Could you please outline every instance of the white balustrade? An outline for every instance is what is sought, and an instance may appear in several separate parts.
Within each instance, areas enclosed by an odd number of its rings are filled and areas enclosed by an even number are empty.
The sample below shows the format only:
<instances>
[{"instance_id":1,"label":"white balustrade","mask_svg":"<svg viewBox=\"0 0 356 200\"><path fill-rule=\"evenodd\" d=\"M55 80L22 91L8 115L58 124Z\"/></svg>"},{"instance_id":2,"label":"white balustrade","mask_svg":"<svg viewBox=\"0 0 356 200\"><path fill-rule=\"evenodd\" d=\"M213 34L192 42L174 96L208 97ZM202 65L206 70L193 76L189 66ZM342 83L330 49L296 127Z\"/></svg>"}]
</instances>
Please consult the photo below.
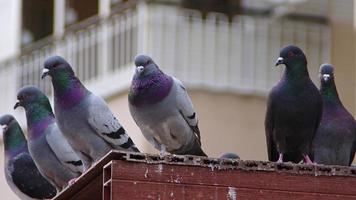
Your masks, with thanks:
<instances>
[{"instance_id":1,"label":"white balustrade","mask_svg":"<svg viewBox=\"0 0 356 200\"><path fill-rule=\"evenodd\" d=\"M24 85L37 85L49 95L52 89L49 80L39 80L44 60L51 55L61 55L71 63L79 77L92 90L101 95L106 96L128 89L134 70L133 59L136 54L144 52L152 56L161 69L182 80L189 88L194 88L233 92L241 94L248 94L265 95L278 80L283 69L274 67L275 60L278 56L280 48L288 44L294 44L300 46L305 52L308 59L310 75L315 82L319 66L324 62L329 62L330 52L330 33L328 25L314 22L306 22L287 20L274 20L267 17L249 16L236 16L232 19L221 13L211 13L203 17L199 11L183 9L177 7L143 3L133 8L111 16L75 32L65 34L63 38L57 39L44 46L8 62L0 64L0 83L3 87L0 100L0 113L11 112L16 96L17 89Z\"/></svg>"}]
</instances>

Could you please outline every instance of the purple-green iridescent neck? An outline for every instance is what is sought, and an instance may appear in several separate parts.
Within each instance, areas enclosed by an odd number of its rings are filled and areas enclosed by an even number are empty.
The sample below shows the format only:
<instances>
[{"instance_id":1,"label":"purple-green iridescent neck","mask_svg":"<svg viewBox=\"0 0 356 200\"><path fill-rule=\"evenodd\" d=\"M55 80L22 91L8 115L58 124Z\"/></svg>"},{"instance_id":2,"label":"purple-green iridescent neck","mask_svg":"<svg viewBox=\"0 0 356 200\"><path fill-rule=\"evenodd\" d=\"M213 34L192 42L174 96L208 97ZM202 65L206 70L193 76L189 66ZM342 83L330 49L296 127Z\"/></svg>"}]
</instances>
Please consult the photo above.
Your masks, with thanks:
<instances>
[{"instance_id":1,"label":"purple-green iridescent neck","mask_svg":"<svg viewBox=\"0 0 356 200\"><path fill-rule=\"evenodd\" d=\"M36 104L32 104L32 105L27 106L26 111L27 122L28 130L28 136L30 139L34 139L41 135L48 125L55 123L55 118L53 112L51 108L43 105Z\"/></svg>"},{"instance_id":2,"label":"purple-green iridescent neck","mask_svg":"<svg viewBox=\"0 0 356 200\"><path fill-rule=\"evenodd\" d=\"M133 78L129 96L129 100L132 105L138 107L145 105L151 105L161 101L163 99L168 95L172 87L173 83L173 78L167 75L160 71L147 76L143 77L137 74Z\"/></svg>"},{"instance_id":3,"label":"purple-green iridescent neck","mask_svg":"<svg viewBox=\"0 0 356 200\"><path fill-rule=\"evenodd\" d=\"M60 84L59 84L52 80L54 88L54 95L56 106L58 106L61 108L65 109L70 108L78 104L81 100L85 98L85 97L89 92L82 84L77 77L73 76L74 77L68 77L68 79L61 80L64 82Z\"/></svg>"},{"instance_id":4,"label":"purple-green iridescent neck","mask_svg":"<svg viewBox=\"0 0 356 200\"><path fill-rule=\"evenodd\" d=\"M4 137L4 145L5 153L6 157L13 157L23 152L28 152L27 146L27 142L25 137L23 133L21 128L17 122L12 122L9 126L4 134L3 139Z\"/></svg>"},{"instance_id":5,"label":"purple-green iridescent neck","mask_svg":"<svg viewBox=\"0 0 356 200\"><path fill-rule=\"evenodd\" d=\"M54 117L48 117L40 120L35 123L31 124L28 129L28 135L29 139L35 139L42 135L47 128L49 126L54 123L55 123L55 121Z\"/></svg>"},{"instance_id":6,"label":"purple-green iridescent neck","mask_svg":"<svg viewBox=\"0 0 356 200\"><path fill-rule=\"evenodd\" d=\"M283 77L290 79L288 80L293 80L298 81L302 78L305 77L309 77L309 75L306 63L299 61L300 62L296 62L288 64L288 66L286 66Z\"/></svg>"},{"instance_id":7,"label":"purple-green iridescent neck","mask_svg":"<svg viewBox=\"0 0 356 200\"><path fill-rule=\"evenodd\" d=\"M5 149L5 151L4 151L6 159L12 158L20 154L25 152L28 153L29 153L27 143L22 143L21 145L16 148L9 149Z\"/></svg>"},{"instance_id":8,"label":"purple-green iridescent neck","mask_svg":"<svg viewBox=\"0 0 356 200\"><path fill-rule=\"evenodd\" d=\"M337 90L335 85L334 80L329 80L331 81L327 83L323 83L322 82L320 91L323 101L324 105L331 104L341 104L341 102L339 98Z\"/></svg>"}]
</instances>

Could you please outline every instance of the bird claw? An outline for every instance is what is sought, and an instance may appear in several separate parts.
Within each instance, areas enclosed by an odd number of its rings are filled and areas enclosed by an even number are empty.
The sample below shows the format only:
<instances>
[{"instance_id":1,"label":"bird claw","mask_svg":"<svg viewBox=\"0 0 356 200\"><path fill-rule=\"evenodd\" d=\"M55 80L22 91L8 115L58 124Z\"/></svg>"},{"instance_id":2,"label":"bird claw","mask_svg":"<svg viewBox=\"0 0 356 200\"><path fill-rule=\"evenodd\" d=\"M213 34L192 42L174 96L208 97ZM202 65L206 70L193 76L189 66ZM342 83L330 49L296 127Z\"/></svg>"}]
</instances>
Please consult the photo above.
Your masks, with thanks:
<instances>
[{"instance_id":1,"label":"bird claw","mask_svg":"<svg viewBox=\"0 0 356 200\"><path fill-rule=\"evenodd\" d=\"M278 158L277 163L283 163L283 154L281 152L279 155L279 160Z\"/></svg>"},{"instance_id":2,"label":"bird claw","mask_svg":"<svg viewBox=\"0 0 356 200\"><path fill-rule=\"evenodd\" d=\"M303 159L305 164L310 165L314 165L317 164L312 161L311 160L309 156L307 155L303 155L304 159Z\"/></svg>"},{"instance_id":3,"label":"bird claw","mask_svg":"<svg viewBox=\"0 0 356 200\"><path fill-rule=\"evenodd\" d=\"M164 157L170 154L171 153L169 153L165 151L160 151L159 155L161 156L159 157Z\"/></svg>"},{"instance_id":4,"label":"bird claw","mask_svg":"<svg viewBox=\"0 0 356 200\"><path fill-rule=\"evenodd\" d=\"M73 185L76 181L77 179L78 178L75 178L71 179L68 183L69 186Z\"/></svg>"}]
</instances>

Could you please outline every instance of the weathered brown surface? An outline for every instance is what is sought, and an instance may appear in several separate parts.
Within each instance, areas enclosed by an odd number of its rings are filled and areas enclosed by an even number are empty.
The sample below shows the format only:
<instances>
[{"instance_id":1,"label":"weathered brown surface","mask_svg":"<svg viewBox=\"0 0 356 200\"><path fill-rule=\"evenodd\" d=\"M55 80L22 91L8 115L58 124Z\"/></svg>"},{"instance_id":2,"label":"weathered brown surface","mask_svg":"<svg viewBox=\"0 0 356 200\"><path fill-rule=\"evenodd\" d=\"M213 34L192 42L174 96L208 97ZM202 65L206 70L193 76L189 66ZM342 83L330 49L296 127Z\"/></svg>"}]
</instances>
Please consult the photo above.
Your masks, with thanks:
<instances>
[{"instance_id":1,"label":"weathered brown surface","mask_svg":"<svg viewBox=\"0 0 356 200\"><path fill-rule=\"evenodd\" d=\"M278 164L270 162L256 161L248 161L206 158L191 156L169 156L161 157L156 155L120 152L112 152L80 178L78 182L59 195L56 199L102 199L107 200L124 199L223 199L253 200L286 199L290 200L297 199L308 200L312 199L323 200L356 199L356 175L354 168L333 166L314 166L290 164Z\"/></svg>"},{"instance_id":2,"label":"weathered brown surface","mask_svg":"<svg viewBox=\"0 0 356 200\"><path fill-rule=\"evenodd\" d=\"M243 188L226 187L214 186L205 186L186 184L188 185L176 184L168 184L147 182L133 181L119 180L114 182L113 180L112 199L129 199L133 200L150 199L159 199L166 200L164 199L189 200L197 199L202 200L221 200L225 199L248 200L281 200L285 199L292 200L309 200L313 199L318 200L348 200L355 199L355 197L344 195L336 195L312 193L271 190Z\"/></svg>"},{"instance_id":3,"label":"weathered brown surface","mask_svg":"<svg viewBox=\"0 0 356 200\"><path fill-rule=\"evenodd\" d=\"M120 153L109 153L87 171L79 177L75 183L69 187L60 192L54 199L55 200L98 200L102 198L102 180L103 174L102 170L104 165L108 163L112 160L119 159L117 160L123 159L122 156L127 155Z\"/></svg>"}]
</instances>

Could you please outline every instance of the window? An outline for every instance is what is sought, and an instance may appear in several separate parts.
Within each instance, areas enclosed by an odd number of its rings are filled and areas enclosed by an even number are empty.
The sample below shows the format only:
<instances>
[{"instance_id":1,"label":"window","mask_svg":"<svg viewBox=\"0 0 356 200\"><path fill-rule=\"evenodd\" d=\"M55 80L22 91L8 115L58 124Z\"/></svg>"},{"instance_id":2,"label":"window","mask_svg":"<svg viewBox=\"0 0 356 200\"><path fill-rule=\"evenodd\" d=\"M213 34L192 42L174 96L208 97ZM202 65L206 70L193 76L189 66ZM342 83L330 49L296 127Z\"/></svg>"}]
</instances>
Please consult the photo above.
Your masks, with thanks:
<instances>
[{"instance_id":1,"label":"window","mask_svg":"<svg viewBox=\"0 0 356 200\"><path fill-rule=\"evenodd\" d=\"M54 4L54 0L22 0L22 24L21 45L22 47L32 43L33 42L46 37L52 34L53 30L53 22Z\"/></svg>"},{"instance_id":2,"label":"window","mask_svg":"<svg viewBox=\"0 0 356 200\"><path fill-rule=\"evenodd\" d=\"M98 14L98 0L66 0L65 23L66 27L70 26L76 23L84 20L92 16L94 16Z\"/></svg>"}]
</instances>

